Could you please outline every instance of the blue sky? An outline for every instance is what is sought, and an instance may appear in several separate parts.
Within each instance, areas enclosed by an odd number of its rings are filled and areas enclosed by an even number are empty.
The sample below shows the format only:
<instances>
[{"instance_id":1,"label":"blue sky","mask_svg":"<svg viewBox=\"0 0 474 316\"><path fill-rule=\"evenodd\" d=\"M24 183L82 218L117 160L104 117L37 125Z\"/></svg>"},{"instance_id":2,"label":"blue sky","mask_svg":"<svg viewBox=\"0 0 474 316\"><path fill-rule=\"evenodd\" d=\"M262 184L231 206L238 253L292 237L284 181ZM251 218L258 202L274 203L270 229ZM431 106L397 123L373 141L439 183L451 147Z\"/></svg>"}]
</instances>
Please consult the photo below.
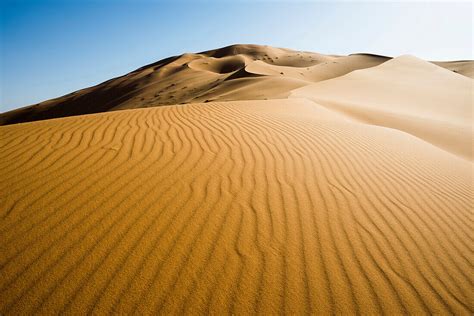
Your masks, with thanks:
<instances>
[{"instance_id":1,"label":"blue sky","mask_svg":"<svg viewBox=\"0 0 474 316\"><path fill-rule=\"evenodd\" d=\"M341 54L368 52L395 56L409 53L428 60L446 60L473 59L472 6L471 2L326 2L306 1L154 1L70 0L56 1L0 0L0 112L50 99L102 82L163 58L187 52L196 52L238 43L254 43L326 53Z\"/></svg>"}]
</instances>

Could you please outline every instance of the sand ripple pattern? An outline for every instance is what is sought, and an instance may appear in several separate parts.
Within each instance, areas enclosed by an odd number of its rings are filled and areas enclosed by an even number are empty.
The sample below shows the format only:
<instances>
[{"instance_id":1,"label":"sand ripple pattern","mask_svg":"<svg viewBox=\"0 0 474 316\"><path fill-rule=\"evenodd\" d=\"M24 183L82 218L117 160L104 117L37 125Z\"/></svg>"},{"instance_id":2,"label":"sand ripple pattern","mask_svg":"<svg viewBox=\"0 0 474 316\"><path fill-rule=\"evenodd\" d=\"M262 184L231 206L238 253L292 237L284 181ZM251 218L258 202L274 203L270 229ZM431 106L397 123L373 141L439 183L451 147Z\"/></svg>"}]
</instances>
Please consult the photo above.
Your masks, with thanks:
<instances>
[{"instance_id":1,"label":"sand ripple pattern","mask_svg":"<svg viewBox=\"0 0 474 316\"><path fill-rule=\"evenodd\" d=\"M474 313L473 286L473 219L472 164L408 134L395 130L346 120L308 101L295 100L209 103L122 111L0 127L0 314L107 313L142 314L285 314L335 313L340 314L431 313L468 315Z\"/></svg>"}]
</instances>

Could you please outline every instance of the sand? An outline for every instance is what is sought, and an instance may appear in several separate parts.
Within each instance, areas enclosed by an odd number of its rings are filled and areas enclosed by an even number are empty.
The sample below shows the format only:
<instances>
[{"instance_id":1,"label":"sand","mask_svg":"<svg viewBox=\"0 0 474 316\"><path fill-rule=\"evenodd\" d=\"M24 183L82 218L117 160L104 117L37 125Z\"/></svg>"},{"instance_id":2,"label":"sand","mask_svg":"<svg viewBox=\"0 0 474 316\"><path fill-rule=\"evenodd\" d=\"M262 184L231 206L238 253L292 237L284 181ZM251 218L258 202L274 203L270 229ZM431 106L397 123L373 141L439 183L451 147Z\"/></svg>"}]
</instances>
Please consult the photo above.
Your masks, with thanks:
<instances>
[{"instance_id":1,"label":"sand","mask_svg":"<svg viewBox=\"0 0 474 316\"><path fill-rule=\"evenodd\" d=\"M231 98L251 96L264 87L280 97L269 100L218 101L118 110L0 126L0 314L132 314L403 314L473 314L473 217L472 130L465 127L472 123L472 97L472 79L411 56L403 56L351 72L335 70L332 77L300 80L295 73L284 79L275 74L242 78L251 82L226 89ZM238 73L246 57L228 58L249 47L238 46L207 52L208 58L226 58L205 71ZM292 66L282 60L280 65L261 69L261 62L251 64L253 74ZM353 60L380 58L369 54L338 57ZM260 46L254 55L268 51ZM189 67L209 66L194 62ZM182 77L182 81L200 80Z\"/></svg>"},{"instance_id":2,"label":"sand","mask_svg":"<svg viewBox=\"0 0 474 316\"><path fill-rule=\"evenodd\" d=\"M257 45L232 45L220 49L197 53L188 53L167 58L143 67L123 76L109 80L96 86L77 91L64 96L8 112L0 114L0 125L95 113L118 110L161 106L166 105L221 101L259 100L287 98L294 89L341 76L357 70L367 69L389 61L391 57L369 54L354 54L347 56L330 55ZM463 77L474 78L474 62L470 61L432 62Z\"/></svg>"},{"instance_id":3,"label":"sand","mask_svg":"<svg viewBox=\"0 0 474 316\"><path fill-rule=\"evenodd\" d=\"M407 132L436 145L445 150L472 160L472 145L473 141L472 118L474 84L473 80L412 56L401 56L374 67L352 72L346 75L314 84L292 91L292 96L309 98L325 106L359 120L373 124L394 128Z\"/></svg>"}]
</instances>

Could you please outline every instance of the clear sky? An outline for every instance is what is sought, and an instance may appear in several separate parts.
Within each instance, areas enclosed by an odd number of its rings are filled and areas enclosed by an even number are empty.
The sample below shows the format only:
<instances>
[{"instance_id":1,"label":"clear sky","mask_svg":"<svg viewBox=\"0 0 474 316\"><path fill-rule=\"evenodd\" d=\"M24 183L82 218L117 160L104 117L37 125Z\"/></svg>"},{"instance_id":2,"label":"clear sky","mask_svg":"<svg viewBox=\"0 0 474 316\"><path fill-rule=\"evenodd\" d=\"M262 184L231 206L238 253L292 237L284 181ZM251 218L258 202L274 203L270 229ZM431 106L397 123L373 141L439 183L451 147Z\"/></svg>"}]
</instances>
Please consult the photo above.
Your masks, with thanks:
<instances>
[{"instance_id":1,"label":"clear sky","mask_svg":"<svg viewBox=\"0 0 474 316\"><path fill-rule=\"evenodd\" d=\"M262 44L324 53L341 54L368 52L392 56L411 54L428 60L446 60L473 59L473 8L471 2L380 2L252 1L177 1L65 0L61 1L35 0L0 0L0 112L42 101L102 82L163 58L187 52L197 52L237 43Z\"/></svg>"}]
</instances>

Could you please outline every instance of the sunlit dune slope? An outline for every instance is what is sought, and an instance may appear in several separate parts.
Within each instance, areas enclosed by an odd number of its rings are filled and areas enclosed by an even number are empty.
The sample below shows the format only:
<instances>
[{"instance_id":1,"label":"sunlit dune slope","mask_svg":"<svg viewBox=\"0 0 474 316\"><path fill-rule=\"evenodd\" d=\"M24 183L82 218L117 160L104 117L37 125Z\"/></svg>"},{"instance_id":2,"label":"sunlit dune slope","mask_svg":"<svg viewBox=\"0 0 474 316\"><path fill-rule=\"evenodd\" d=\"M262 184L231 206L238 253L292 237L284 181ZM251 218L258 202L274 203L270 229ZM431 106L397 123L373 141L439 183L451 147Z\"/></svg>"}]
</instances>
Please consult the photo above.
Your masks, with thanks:
<instances>
[{"instance_id":1,"label":"sunlit dune slope","mask_svg":"<svg viewBox=\"0 0 474 316\"><path fill-rule=\"evenodd\" d=\"M232 45L227 47L199 53L185 54L164 59L136 70L126 75L109 80L99 85L74 92L64 96L20 109L0 114L0 125L116 110L159 106L164 105L201 102L241 100L251 99L258 100L286 98L293 89L344 75L352 71L376 66L391 59L390 57L368 54L354 54L346 56L327 55L259 45ZM457 61L455 62L437 62L437 64L461 75L473 76L473 61Z\"/></svg>"},{"instance_id":2,"label":"sunlit dune slope","mask_svg":"<svg viewBox=\"0 0 474 316\"><path fill-rule=\"evenodd\" d=\"M305 97L315 101L333 110L339 111L350 117L369 123L398 129L412 134L454 154L462 156L472 161L473 125L472 110L474 106L474 81L471 79L412 56L401 56L375 67L355 71L340 77L306 86L292 91L291 95L295 97Z\"/></svg>"},{"instance_id":3,"label":"sunlit dune slope","mask_svg":"<svg viewBox=\"0 0 474 316\"><path fill-rule=\"evenodd\" d=\"M472 163L409 133L356 120L346 113L305 99L280 100L201 103L130 110L73 117L0 127L0 314L64 313L207 314L281 314L326 313L355 314L449 314L468 315L473 313L473 260Z\"/></svg>"}]
</instances>

